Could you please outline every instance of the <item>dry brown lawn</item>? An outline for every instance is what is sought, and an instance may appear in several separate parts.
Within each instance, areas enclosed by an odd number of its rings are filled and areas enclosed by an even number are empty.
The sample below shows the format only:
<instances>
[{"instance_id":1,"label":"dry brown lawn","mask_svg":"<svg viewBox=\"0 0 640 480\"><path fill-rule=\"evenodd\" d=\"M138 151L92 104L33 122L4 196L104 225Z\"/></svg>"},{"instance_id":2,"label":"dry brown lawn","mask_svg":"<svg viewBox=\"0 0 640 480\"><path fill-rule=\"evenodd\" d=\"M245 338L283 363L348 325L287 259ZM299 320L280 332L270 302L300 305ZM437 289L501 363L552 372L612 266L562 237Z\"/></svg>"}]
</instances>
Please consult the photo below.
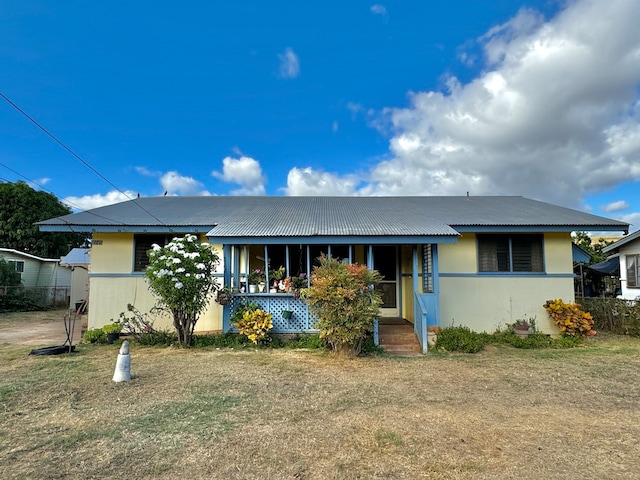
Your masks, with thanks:
<instances>
[{"instance_id":1,"label":"dry brown lawn","mask_svg":"<svg viewBox=\"0 0 640 480\"><path fill-rule=\"evenodd\" d=\"M314 351L264 350L190 350L132 347L132 382L117 384L111 382L118 346L80 346L77 354L54 357L28 357L28 346L0 345L0 479L36 478L281 479L431 478L436 479L500 478L547 479L589 479L638 478L640 467L640 339L601 336L582 349L529 351L495 346L475 355L433 353L421 358L375 357L352 360L337 358Z\"/></svg>"}]
</instances>

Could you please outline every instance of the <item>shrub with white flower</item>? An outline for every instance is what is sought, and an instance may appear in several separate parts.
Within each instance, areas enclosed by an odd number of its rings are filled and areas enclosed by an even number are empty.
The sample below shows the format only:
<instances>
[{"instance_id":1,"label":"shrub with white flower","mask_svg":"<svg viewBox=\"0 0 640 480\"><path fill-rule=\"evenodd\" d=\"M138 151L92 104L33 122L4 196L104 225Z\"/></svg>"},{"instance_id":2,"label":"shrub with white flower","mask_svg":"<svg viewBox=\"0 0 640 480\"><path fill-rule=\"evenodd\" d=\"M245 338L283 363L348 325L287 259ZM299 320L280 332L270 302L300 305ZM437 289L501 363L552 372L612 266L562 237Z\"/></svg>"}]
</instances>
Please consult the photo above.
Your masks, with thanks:
<instances>
[{"instance_id":1,"label":"shrub with white flower","mask_svg":"<svg viewBox=\"0 0 640 480\"><path fill-rule=\"evenodd\" d=\"M151 291L159 298L159 302L170 310L173 316L173 323L178 335L179 343L183 346L187 347L191 345L194 330L200 314L208 307L211 295L218 289L213 274L220 260L214 249L207 243L199 243L197 236L189 234L181 238L175 238L164 247L154 244L148 252L150 262L145 272Z\"/></svg>"}]
</instances>

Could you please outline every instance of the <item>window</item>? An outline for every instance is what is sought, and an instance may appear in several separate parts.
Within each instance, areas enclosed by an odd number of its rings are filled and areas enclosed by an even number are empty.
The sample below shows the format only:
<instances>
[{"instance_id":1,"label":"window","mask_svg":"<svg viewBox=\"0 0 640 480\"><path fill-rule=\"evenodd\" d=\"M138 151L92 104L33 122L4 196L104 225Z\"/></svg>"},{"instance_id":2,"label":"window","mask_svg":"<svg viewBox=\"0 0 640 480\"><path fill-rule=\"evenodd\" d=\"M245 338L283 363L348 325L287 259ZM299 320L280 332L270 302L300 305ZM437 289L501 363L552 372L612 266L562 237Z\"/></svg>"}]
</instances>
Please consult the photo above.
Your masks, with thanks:
<instances>
[{"instance_id":1,"label":"window","mask_svg":"<svg viewBox=\"0 0 640 480\"><path fill-rule=\"evenodd\" d=\"M9 266L13 268L13 270L19 273L23 273L24 271L24 261L19 261L11 260L7 262Z\"/></svg>"},{"instance_id":2,"label":"window","mask_svg":"<svg viewBox=\"0 0 640 480\"><path fill-rule=\"evenodd\" d=\"M543 236L539 234L489 235L481 234L477 235L478 243L479 272L543 272Z\"/></svg>"},{"instance_id":3,"label":"window","mask_svg":"<svg viewBox=\"0 0 640 480\"><path fill-rule=\"evenodd\" d=\"M640 255L626 255L627 279L627 286L634 288L640 288Z\"/></svg>"},{"instance_id":4,"label":"window","mask_svg":"<svg viewBox=\"0 0 640 480\"><path fill-rule=\"evenodd\" d=\"M165 234L134 234L134 271L140 272L145 270L149 263L149 259L147 255L147 251L150 250L153 244L157 244L163 246L170 242L173 237Z\"/></svg>"}]
</instances>

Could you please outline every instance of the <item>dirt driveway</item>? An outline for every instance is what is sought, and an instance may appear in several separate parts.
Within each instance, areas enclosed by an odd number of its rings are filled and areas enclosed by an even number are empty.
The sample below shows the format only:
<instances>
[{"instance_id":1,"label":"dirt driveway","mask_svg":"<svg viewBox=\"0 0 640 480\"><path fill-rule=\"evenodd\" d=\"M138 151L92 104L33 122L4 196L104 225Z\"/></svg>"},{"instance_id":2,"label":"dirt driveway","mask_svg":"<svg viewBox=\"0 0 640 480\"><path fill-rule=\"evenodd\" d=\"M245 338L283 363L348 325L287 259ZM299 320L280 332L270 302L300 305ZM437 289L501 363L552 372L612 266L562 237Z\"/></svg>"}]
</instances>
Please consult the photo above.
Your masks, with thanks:
<instances>
[{"instance_id":1,"label":"dirt driveway","mask_svg":"<svg viewBox=\"0 0 640 480\"><path fill-rule=\"evenodd\" d=\"M0 314L0 344L6 343L10 344L36 346L51 346L64 344L67 339L64 322L64 317L67 312L66 310L56 310L51 312L33 312L26 314ZM86 315L78 315L76 319L73 337L73 344L77 344L81 338L82 325L86 322Z\"/></svg>"}]
</instances>

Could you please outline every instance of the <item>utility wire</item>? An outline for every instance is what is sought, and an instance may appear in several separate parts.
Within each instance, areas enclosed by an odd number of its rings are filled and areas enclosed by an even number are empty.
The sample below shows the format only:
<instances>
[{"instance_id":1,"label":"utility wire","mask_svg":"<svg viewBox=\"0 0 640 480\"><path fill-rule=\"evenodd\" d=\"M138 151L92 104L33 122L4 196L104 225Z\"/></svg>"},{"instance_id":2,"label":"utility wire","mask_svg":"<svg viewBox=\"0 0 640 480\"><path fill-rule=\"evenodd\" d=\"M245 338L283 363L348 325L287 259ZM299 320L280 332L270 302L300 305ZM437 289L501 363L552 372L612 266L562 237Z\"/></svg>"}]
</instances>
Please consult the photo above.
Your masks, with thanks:
<instances>
[{"instance_id":1,"label":"utility wire","mask_svg":"<svg viewBox=\"0 0 640 480\"><path fill-rule=\"evenodd\" d=\"M37 186L43 190L53 195L57 198L60 198L55 193L39 183L31 179L17 171L0 162L0 165L13 173L26 180L32 184ZM59 200L63 203L66 203L69 207L75 208L83 212L103 219L108 220L117 224L124 225L122 221L115 220L105 216L97 214L93 212L85 210L81 207L67 200ZM0 177L0 180L10 183L10 181Z\"/></svg>"},{"instance_id":2,"label":"utility wire","mask_svg":"<svg viewBox=\"0 0 640 480\"><path fill-rule=\"evenodd\" d=\"M65 150L89 169L131 201L142 210L159 222L162 226L167 226L165 223L138 203L127 194L109 180L102 174L67 146L54 135L41 125L33 118L5 95L0 91L0 96L16 110L24 116L43 132L58 144Z\"/></svg>"}]
</instances>

